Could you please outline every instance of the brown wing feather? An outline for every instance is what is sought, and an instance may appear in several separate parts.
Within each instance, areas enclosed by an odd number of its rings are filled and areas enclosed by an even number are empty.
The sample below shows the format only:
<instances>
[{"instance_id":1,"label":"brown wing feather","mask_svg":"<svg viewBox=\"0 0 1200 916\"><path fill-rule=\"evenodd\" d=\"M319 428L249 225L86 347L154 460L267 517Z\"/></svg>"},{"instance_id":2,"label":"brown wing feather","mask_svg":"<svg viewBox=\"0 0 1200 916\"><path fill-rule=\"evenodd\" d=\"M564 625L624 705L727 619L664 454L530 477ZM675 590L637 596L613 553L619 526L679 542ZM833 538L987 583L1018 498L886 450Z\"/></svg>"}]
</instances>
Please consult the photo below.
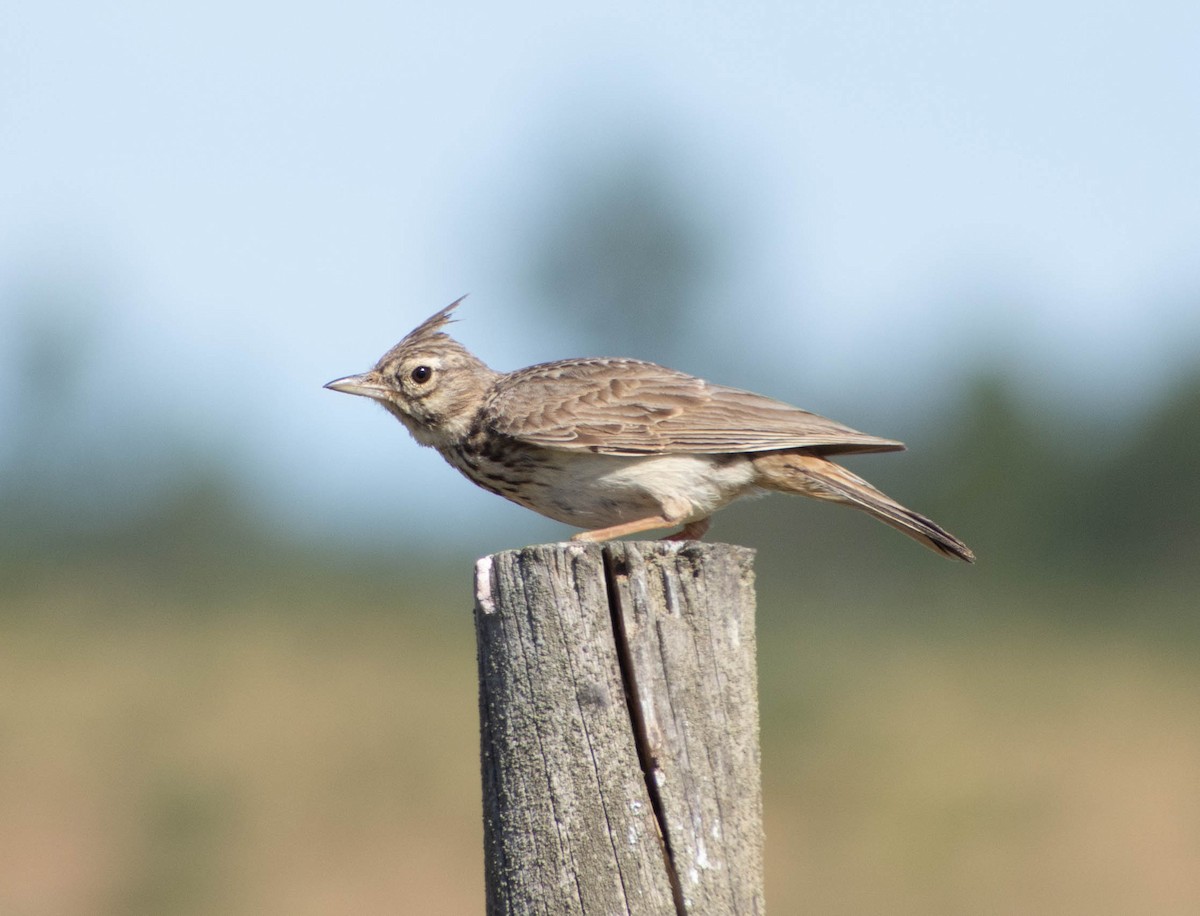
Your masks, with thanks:
<instances>
[{"instance_id":1,"label":"brown wing feather","mask_svg":"<svg viewBox=\"0 0 1200 916\"><path fill-rule=\"evenodd\" d=\"M748 391L714 385L687 374L636 360L575 359L537 365L509 374L500 381L485 407L486 422L497 432L540 446L621 455L679 453L723 453L809 447L820 454L902 450L902 443L865 434L823 417Z\"/></svg>"}]
</instances>

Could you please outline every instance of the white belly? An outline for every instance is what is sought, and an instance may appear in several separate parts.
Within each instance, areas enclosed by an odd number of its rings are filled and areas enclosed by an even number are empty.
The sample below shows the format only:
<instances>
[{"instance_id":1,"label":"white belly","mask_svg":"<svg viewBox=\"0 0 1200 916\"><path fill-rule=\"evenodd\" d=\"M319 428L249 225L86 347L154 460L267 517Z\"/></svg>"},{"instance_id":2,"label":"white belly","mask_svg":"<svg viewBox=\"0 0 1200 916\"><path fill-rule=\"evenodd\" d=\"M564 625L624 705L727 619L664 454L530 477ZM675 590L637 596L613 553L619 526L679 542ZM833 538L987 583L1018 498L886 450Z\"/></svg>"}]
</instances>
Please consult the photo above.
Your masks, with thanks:
<instances>
[{"instance_id":1,"label":"white belly","mask_svg":"<svg viewBox=\"0 0 1200 916\"><path fill-rule=\"evenodd\" d=\"M628 457L581 453L573 456L552 477L531 508L558 521L584 528L606 527L660 514L677 524L705 518L752 489L755 475L751 462L742 455L672 455Z\"/></svg>"}]
</instances>

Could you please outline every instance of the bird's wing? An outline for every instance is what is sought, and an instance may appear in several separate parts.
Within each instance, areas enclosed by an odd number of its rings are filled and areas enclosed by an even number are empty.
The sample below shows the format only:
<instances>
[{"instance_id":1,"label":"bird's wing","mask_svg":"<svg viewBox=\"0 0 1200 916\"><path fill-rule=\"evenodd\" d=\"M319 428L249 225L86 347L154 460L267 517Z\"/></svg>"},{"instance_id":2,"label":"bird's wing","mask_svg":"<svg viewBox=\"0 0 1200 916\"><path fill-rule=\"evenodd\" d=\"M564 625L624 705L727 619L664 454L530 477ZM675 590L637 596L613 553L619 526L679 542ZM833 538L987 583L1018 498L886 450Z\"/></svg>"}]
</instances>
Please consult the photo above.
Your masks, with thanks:
<instances>
[{"instance_id":1,"label":"bird's wing","mask_svg":"<svg viewBox=\"0 0 1200 916\"><path fill-rule=\"evenodd\" d=\"M634 360L578 359L536 365L502 377L484 407L484 422L496 432L543 447L621 455L749 452L808 447L820 453L872 452L904 449L900 442L868 435L802 409L747 391L710 384L701 379L653 364Z\"/></svg>"}]
</instances>

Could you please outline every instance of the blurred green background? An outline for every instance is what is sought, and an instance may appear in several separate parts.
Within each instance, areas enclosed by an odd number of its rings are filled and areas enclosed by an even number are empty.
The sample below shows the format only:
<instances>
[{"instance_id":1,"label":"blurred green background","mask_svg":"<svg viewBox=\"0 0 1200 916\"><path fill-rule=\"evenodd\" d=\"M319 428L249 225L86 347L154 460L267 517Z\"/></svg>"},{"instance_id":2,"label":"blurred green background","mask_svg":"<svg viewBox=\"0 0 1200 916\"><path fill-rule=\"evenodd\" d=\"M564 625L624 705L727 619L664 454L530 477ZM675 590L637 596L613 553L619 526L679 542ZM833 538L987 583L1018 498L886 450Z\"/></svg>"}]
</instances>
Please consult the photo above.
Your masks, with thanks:
<instances>
[{"instance_id":1,"label":"blurred green background","mask_svg":"<svg viewBox=\"0 0 1200 916\"><path fill-rule=\"evenodd\" d=\"M980 556L975 568L947 562L856 512L777 497L727 509L709 537L757 547L768 898L774 913L1200 913L1200 479L1200 200L1194 9L1166 2L1100 11L1082 4L742 6L482 7L212 5L203 11L124 3L102 9L70 3L18 5L0 37L0 752L0 914L482 913L482 870L471 578L475 556L570 533L469 486L380 411L320 389L327 379L361 370L429 313L471 290L455 335L499 369L575 354L636 355L787 400L910 445L909 453L849 459L850 467L960 535Z\"/></svg>"}]
</instances>

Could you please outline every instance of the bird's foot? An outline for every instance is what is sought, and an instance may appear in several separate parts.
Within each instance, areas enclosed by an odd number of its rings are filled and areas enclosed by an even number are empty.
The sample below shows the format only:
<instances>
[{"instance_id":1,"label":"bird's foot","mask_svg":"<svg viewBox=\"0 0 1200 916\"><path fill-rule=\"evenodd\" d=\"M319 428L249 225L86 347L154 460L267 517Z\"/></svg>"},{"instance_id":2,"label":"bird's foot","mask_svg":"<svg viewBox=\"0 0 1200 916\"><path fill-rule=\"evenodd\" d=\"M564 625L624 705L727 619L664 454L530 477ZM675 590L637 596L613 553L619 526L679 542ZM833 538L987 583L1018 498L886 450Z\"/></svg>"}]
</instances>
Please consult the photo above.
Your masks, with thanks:
<instances>
[{"instance_id":1,"label":"bird's foot","mask_svg":"<svg viewBox=\"0 0 1200 916\"><path fill-rule=\"evenodd\" d=\"M711 516L687 523L681 530L664 538L664 540L674 541L695 540L700 540L708 530L711 524Z\"/></svg>"}]
</instances>

